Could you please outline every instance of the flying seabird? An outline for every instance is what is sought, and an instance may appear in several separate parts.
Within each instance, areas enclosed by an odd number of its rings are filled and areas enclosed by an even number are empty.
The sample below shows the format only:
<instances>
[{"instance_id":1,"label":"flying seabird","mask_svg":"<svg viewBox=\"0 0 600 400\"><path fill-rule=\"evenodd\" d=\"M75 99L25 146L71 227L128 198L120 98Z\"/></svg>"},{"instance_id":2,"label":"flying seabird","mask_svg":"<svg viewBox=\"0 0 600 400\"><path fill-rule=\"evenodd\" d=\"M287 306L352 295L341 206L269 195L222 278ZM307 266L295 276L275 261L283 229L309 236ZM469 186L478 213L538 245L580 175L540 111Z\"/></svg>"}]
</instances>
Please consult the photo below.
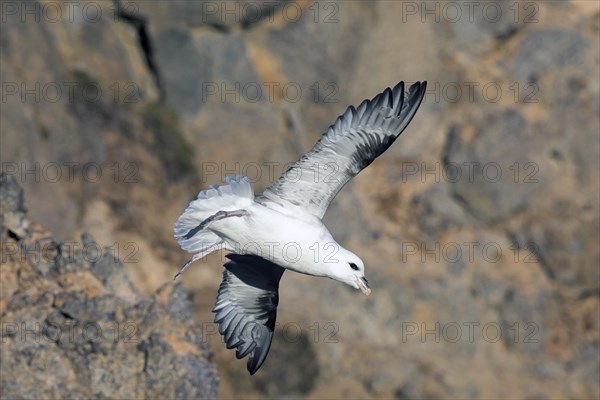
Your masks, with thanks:
<instances>
[{"instance_id":1,"label":"flying seabird","mask_svg":"<svg viewBox=\"0 0 600 400\"><path fill-rule=\"evenodd\" d=\"M236 348L236 357L240 359L248 355L247 370L253 375L264 362L272 341L277 311L279 282L286 269L310 275L328 277L347 284L369 295L371 291L364 275L364 263L359 257L339 245L322 222L322 218L333 198L349 180L370 164L392 144L408 125L419 107L425 94L426 82L416 82L406 92L404 82L400 82L393 89L387 88L371 100L365 100L357 108L350 106L321 137L315 146L261 194L255 196L249 178L242 176L224 178L227 185L212 185L210 189L201 191L176 222L174 231L181 248L195 254L179 271L175 279L184 272L191 263L219 249L230 250L213 312L228 349Z\"/></svg>"}]
</instances>

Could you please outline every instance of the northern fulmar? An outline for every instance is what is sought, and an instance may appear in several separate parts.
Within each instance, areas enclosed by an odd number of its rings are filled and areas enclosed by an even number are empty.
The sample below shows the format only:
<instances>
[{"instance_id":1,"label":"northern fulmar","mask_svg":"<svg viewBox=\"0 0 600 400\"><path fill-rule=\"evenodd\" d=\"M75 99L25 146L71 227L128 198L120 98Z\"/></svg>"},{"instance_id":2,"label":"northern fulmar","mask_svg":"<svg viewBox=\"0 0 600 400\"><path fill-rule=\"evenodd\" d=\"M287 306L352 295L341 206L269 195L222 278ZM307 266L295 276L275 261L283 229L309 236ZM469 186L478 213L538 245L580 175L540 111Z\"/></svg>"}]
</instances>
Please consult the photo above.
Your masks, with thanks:
<instances>
[{"instance_id":1,"label":"northern fulmar","mask_svg":"<svg viewBox=\"0 0 600 400\"><path fill-rule=\"evenodd\" d=\"M224 249L229 251L214 310L215 318L228 349L235 348L238 360L248 355L247 368L252 375L263 365L270 347L275 326L280 278L286 269L309 275L327 277L347 284L369 295L371 290L364 274L364 263L357 255L339 245L322 222L322 218L332 200L344 185L391 146L413 118L425 94L426 82L415 82L406 92L404 82L400 82L393 89L387 88L371 100L364 100L357 108L350 106L321 137L310 151L304 155L261 194L255 195L249 179L245 176L225 177L226 185L212 185L210 189L200 191L176 222L174 233L181 247L194 255L177 273L176 278L193 262L217 250Z\"/></svg>"}]
</instances>

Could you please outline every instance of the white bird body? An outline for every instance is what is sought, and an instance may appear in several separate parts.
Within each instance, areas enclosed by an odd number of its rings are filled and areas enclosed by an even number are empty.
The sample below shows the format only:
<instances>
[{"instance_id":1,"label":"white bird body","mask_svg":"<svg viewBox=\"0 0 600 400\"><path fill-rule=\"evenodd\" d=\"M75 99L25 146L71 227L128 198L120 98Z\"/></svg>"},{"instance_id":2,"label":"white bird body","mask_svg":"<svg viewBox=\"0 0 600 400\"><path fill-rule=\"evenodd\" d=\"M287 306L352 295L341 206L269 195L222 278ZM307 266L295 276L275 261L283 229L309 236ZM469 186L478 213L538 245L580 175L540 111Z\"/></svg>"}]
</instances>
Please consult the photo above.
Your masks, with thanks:
<instances>
[{"instance_id":1,"label":"white bird body","mask_svg":"<svg viewBox=\"0 0 600 400\"><path fill-rule=\"evenodd\" d=\"M239 218L232 218L221 220L212 228L225 238L227 248L239 254L252 254L260 256L287 269L306 274L317 276L331 276L330 270L336 266L339 259L336 257L340 251L345 251L333 237L329 231L321 221L311 224L301 219L297 219L255 202L248 210L250 215ZM247 234L250 230L255 234Z\"/></svg>"},{"instance_id":2,"label":"white bird body","mask_svg":"<svg viewBox=\"0 0 600 400\"><path fill-rule=\"evenodd\" d=\"M300 213L292 214L279 207L270 207L257 202L246 195L253 189L247 177L239 176L227 179L233 193L244 193L245 195L230 194L229 185L212 187L219 194L211 198L217 210L232 212L242 209L246 212L240 216L220 219L210 223L209 230L220 238L220 247L241 255L250 254L262 257L284 268L308 275L334 277L333 271L339 262L338 256L351 254L336 241L320 219L307 215L299 218ZM194 227L187 224L179 230L186 233ZM201 221L209 217L198 212L197 216ZM207 250L215 243L204 244Z\"/></svg>"}]
</instances>

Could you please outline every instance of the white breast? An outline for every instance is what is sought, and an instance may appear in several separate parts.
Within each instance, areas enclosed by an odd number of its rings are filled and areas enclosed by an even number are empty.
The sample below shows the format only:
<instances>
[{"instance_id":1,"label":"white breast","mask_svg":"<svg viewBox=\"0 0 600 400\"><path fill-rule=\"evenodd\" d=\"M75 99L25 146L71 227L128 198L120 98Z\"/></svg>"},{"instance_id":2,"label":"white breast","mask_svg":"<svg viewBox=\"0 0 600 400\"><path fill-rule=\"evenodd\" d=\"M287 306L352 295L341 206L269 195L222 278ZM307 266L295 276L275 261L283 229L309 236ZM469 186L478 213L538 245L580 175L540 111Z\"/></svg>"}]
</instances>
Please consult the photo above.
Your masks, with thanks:
<instances>
[{"instance_id":1,"label":"white breast","mask_svg":"<svg viewBox=\"0 0 600 400\"><path fill-rule=\"evenodd\" d=\"M327 262L335 261L335 254L340 247L320 220L316 219L310 222L280 213L256 203L248 211L250 215L246 217L225 219L214 224L211 228L224 239L228 249L239 254L255 254L289 269L302 273L319 276L324 276Z\"/></svg>"}]
</instances>

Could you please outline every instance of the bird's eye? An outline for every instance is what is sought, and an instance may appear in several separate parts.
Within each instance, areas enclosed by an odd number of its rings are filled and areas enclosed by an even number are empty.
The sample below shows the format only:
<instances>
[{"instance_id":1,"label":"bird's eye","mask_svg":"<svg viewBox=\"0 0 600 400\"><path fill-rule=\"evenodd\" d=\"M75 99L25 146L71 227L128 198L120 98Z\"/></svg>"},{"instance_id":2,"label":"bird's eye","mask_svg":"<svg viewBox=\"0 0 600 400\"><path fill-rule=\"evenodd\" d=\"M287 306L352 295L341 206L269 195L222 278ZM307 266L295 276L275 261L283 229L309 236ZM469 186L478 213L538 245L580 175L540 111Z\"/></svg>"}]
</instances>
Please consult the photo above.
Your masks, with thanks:
<instances>
[{"instance_id":1,"label":"bird's eye","mask_svg":"<svg viewBox=\"0 0 600 400\"><path fill-rule=\"evenodd\" d=\"M354 263L349 263L350 267L354 270L358 271L359 269L359 267Z\"/></svg>"}]
</instances>

